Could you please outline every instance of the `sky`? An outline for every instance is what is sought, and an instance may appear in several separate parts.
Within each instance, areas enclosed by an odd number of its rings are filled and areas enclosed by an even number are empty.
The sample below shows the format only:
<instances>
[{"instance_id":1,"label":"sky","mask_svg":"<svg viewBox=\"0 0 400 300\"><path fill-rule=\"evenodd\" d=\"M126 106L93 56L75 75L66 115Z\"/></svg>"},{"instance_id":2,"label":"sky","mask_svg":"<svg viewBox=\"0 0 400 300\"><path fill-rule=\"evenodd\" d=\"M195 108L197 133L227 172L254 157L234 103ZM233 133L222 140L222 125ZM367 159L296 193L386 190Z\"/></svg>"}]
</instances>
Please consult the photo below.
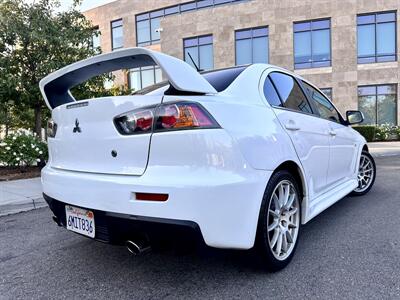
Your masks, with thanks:
<instances>
[{"instance_id":1,"label":"sky","mask_svg":"<svg viewBox=\"0 0 400 300\"><path fill-rule=\"evenodd\" d=\"M83 0L83 2L81 6L81 11L85 11L92 8L108 3L115 1L117 0ZM61 4L61 10L65 10L69 8L73 2L73 0L60 0ZM35 0L24 0L27 2L32 2Z\"/></svg>"},{"instance_id":2,"label":"sky","mask_svg":"<svg viewBox=\"0 0 400 300\"><path fill-rule=\"evenodd\" d=\"M83 0L82 7L81 5L81 10L84 11L101 5L115 1L116 0ZM61 9L66 9L71 5L73 1L71 0L60 0L62 6Z\"/></svg>"},{"instance_id":3,"label":"sky","mask_svg":"<svg viewBox=\"0 0 400 300\"><path fill-rule=\"evenodd\" d=\"M116 0L83 0L82 7L81 5L81 10L84 11L101 5L115 1ZM62 7L62 9L66 9L71 5L73 1L71 0L60 0Z\"/></svg>"}]
</instances>

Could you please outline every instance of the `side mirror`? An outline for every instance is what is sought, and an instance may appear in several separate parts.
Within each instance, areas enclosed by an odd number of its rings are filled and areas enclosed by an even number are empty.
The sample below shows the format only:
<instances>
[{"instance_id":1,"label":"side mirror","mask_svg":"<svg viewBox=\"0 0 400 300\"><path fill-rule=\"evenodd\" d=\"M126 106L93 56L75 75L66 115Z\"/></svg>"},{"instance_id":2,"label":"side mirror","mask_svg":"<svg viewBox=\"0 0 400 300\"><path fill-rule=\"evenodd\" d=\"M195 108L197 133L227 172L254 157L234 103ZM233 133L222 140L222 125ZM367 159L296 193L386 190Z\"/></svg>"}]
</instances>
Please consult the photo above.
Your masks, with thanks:
<instances>
[{"instance_id":1,"label":"side mirror","mask_svg":"<svg viewBox=\"0 0 400 300\"><path fill-rule=\"evenodd\" d=\"M355 111L351 110L346 112L346 120L349 125L351 125L361 123L364 121L364 117L361 111Z\"/></svg>"}]
</instances>

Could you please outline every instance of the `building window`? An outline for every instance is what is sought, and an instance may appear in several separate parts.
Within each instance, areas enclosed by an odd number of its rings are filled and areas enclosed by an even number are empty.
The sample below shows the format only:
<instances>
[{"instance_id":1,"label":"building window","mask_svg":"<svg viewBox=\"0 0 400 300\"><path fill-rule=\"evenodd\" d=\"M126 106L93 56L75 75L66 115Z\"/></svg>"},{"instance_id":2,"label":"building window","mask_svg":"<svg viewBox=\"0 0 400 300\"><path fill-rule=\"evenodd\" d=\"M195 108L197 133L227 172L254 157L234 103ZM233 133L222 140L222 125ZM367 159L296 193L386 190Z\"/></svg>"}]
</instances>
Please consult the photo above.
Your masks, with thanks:
<instances>
[{"instance_id":1,"label":"building window","mask_svg":"<svg viewBox=\"0 0 400 300\"><path fill-rule=\"evenodd\" d=\"M393 84L388 85L383 85L363 86L358 88L358 103L359 109L364 115L364 120L363 124L390 124L394 125L397 124L397 85Z\"/></svg>"},{"instance_id":2,"label":"building window","mask_svg":"<svg viewBox=\"0 0 400 300\"><path fill-rule=\"evenodd\" d=\"M193 61L201 70L208 70L213 69L214 64L213 59L213 35L208 35L206 36L202 36L191 38L184 39L183 44L184 42L184 60L188 63L194 67Z\"/></svg>"},{"instance_id":3,"label":"building window","mask_svg":"<svg viewBox=\"0 0 400 300\"><path fill-rule=\"evenodd\" d=\"M332 88L320 88L320 89L327 98L332 101Z\"/></svg>"},{"instance_id":4,"label":"building window","mask_svg":"<svg viewBox=\"0 0 400 300\"><path fill-rule=\"evenodd\" d=\"M154 84L158 83L162 81L162 73L161 69L157 66L150 66L148 67L143 67L131 69L129 72L128 82L129 84L129 88L134 91L137 91Z\"/></svg>"},{"instance_id":5,"label":"building window","mask_svg":"<svg viewBox=\"0 0 400 300\"><path fill-rule=\"evenodd\" d=\"M326 19L322 20L317 20L294 23L294 61L295 69L310 68L323 67L332 65L331 63L330 19Z\"/></svg>"},{"instance_id":6,"label":"building window","mask_svg":"<svg viewBox=\"0 0 400 300\"><path fill-rule=\"evenodd\" d=\"M243 30L239 30L235 32L235 43L236 65L241 65L255 63L268 63L268 27L262 27L260 28L256 28Z\"/></svg>"},{"instance_id":7,"label":"building window","mask_svg":"<svg viewBox=\"0 0 400 300\"><path fill-rule=\"evenodd\" d=\"M156 44L160 42L160 23L161 17L163 17L165 13L163 9L143 14L136 16L137 43L138 46L145 46L153 44Z\"/></svg>"},{"instance_id":8,"label":"building window","mask_svg":"<svg viewBox=\"0 0 400 300\"><path fill-rule=\"evenodd\" d=\"M199 0L195 1L192 1L160 9L157 10L136 15L136 24L137 46L145 46L154 44L158 44L160 41L160 34L158 29L160 28L160 21L162 17L171 15L184 13L201 9L226 4L243 2L248 0Z\"/></svg>"},{"instance_id":9,"label":"building window","mask_svg":"<svg viewBox=\"0 0 400 300\"><path fill-rule=\"evenodd\" d=\"M123 47L123 22L121 18L120 20L116 20L111 22L111 30L112 40L112 50L118 49Z\"/></svg>"},{"instance_id":10,"label":"building window","mask_svg":"<svg viewBox=\"0 0 400 300\"><path fill-rule=\"evenodd\" d=\"M368 63L394 61L396 60L396 12L385 12L383 13L377 13L361 15L357 15L358 55L358 64Z\"/></svg>"},{"instance_id":11,"label":"building window","mask_svg":"<svg viewBox=\"0 0 400 300\"><path fill-rule=\"evenodd\" d=\"M96 52L100 52L99 50L101 46L101 42L100 38L101 34L98 27L94 27L93 30L91 44L92 49Z\"/></svg>"}]
</instances>

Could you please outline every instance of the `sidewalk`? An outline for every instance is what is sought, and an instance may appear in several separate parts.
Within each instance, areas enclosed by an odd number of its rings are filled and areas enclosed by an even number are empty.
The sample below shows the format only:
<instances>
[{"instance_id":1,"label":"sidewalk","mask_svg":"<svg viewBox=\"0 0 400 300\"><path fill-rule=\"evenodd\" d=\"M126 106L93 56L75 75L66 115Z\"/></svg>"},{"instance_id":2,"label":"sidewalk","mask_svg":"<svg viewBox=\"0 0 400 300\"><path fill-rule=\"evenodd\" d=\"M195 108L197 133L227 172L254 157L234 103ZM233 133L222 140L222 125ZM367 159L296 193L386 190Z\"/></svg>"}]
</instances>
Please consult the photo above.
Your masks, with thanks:
<instances>
[{"instance_id":1,"label":"sidewalk","mask_svg":"<svg viewBox=\"0 0 400 300\"><path fill-rule=\"evenodd\" d=\"M378 142L368 143L369 150L371 154L375 157L390 156L395 156L400 155L400 142L395 141L397 142Z\"/></svg>"},{"instance_id":2,"label":"sidewalk","mask_svg":"<svg viewBox=\"0 0 400 300\"><path fill-rule=\"evenodd\" d=\"M10 181L0 181L0 216L31 210L36 208L43 207L47 205L42 196L42 192L40 178L35 178L31 179L25 179Z\"/></svg>"}]
</instances>

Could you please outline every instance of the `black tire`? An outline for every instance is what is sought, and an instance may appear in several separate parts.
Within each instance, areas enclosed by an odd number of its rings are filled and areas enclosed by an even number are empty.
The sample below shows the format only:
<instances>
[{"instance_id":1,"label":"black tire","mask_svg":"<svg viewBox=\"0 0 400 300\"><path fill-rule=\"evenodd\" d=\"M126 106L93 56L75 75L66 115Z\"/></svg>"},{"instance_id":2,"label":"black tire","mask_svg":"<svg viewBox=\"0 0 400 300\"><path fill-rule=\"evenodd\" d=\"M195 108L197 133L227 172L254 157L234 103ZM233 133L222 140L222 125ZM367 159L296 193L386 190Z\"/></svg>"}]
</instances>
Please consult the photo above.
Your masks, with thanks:
<instances>
[{"instance_id":1,"label":"black tire","mask_svg":"<svg viewBox=\"0 0 400 300\"><path fill-rule=\"evenodd\" d=\"M360 188L358 187L357 189L350 193L350 196L361 196L367 194L371 189L374 184L376 176L377 171L376 170L376 165L374 160L370 153L366 151L362 151L361 157L363 156L363 155L367 157L371 162L373 169L372 177L368 187L365 189L360 191L356 190ZM361 162L361 158L360 159L360 164Z\"/></svg>"},{"instance_id":2,"label":"black tire","mask_svg":"<svg viewBox=\"0 0 400 300\"><path fill-rule=\"evenodd\" d=\"M293 175L289 172L285 170L280 170L273 174L269 181L263 196L259 217L256 240L255 247L257 254L263 265L268 271L275 272L284 268L289 264L293 257L297 247L301 229L301 197L298 183ZM268 216L271 202L273 201L272 196L276 188L282 181L289 181L293 186L297 195L298 203L298 213L297 217L299 218L298 226L298 230L294 244L294 245L289 256L282 260L277 259L273 253L269 243L268 228Z\"/></svg>"}]
</instances>

